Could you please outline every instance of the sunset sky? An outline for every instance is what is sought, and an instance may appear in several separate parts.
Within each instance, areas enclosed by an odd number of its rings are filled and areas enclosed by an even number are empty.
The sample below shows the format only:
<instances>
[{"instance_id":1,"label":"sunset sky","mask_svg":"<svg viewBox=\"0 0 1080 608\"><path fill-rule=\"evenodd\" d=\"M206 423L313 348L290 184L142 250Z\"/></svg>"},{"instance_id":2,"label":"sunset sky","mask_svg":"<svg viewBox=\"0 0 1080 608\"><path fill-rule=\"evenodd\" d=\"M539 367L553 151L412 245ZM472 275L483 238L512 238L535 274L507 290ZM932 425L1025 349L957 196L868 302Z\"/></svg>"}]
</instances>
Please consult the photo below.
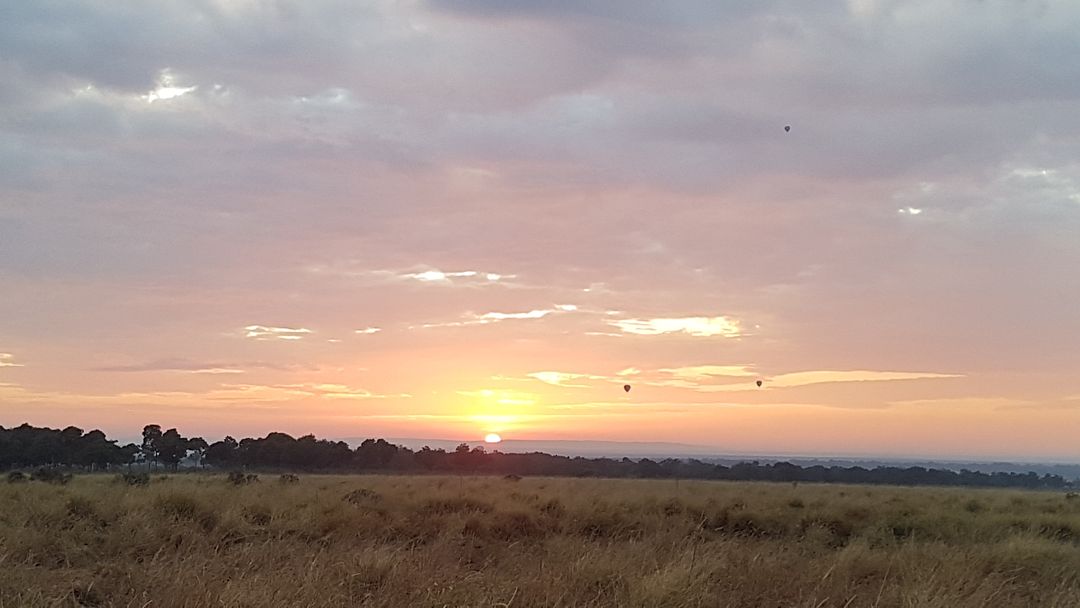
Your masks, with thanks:
<instances>
[{"instance_id":1,"label":"sunset sky","mask_svg":"<svg viewBox=\"0 0 1080 608\"><path fill-rule=\"evenodd\" d=\"M78 426L130 438L149 422L212 439L273 431L334 437L512 438L682 442L716 447L719 452L1080 460L1080 2L1057 1L379 0L12 1L0 2L0 425Z\"/></svg>"}]
</instances>

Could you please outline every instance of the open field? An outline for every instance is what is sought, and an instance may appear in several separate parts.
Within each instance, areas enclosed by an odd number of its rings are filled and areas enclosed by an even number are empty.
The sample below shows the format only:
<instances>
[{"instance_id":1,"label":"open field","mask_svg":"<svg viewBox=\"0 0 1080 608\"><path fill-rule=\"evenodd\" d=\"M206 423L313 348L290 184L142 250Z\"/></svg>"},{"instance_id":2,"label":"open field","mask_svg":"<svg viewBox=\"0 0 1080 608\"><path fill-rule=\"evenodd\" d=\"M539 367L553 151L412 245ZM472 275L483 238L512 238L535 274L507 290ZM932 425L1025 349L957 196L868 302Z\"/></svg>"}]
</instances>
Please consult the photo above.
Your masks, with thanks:
<instances>
[{"instance_id":1,"label":"open field","mask_svg":"<svg viewBox=\"0 0 1080 608\"><path fill-rule=\"evenodd\" d=\"M234 487L223 476L183 475L156 478L146 487L131 487L108 476L81 476L64 487L33 482L0 484L0 606L311 606L525 607L530 606L696 606L891 607L1080 606L1080 500L1049 492L683 481L526 478L519 481L496 478L353 476L303 476L294 484L264 474L259 483Z\"/></svg>"}]
</instances>

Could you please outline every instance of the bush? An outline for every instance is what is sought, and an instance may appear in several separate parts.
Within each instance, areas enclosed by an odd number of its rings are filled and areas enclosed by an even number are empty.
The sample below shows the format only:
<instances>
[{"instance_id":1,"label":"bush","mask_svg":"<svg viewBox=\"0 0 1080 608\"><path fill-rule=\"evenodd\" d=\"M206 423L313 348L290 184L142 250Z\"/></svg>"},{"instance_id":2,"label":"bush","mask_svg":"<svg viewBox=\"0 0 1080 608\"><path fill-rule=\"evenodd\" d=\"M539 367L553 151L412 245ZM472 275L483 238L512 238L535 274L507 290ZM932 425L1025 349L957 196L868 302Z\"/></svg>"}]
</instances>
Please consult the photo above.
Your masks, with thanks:
<instances>
[{"instance_id":1,"label":"bush","mask_svg":"<svg viewBox=\"0 0 1080 608\"><path fill-rule=\"evenodd\" d=\"M67 510L70 515L78 519L93 519L97 514L95 503L87 497L83 496L73 496L67 502Z\"/></svg>"},{"instance_id":2,"label":"bush","mask_svg":"<svg viewBox=\"0 0 1080 608\"><path fill-rule=\"evenodd\" d=\"M541 512L546 515L551 517L560 518L566 514L566 509L560 500L556 498L551 498L539 507Z\"/></svg>"},{"instance_id":3,"label":"bush","mask_svg":"<svg viewBox=\"0 0 1080 608\"><path fill-rule=\"evenodd\" d=\"M270 524L273 518L272 511L265 505L258 504L256 505L250 505L244 508L243 515L245 520L254 525L262 527Z\"/></svg>"},{"instance_id":4,"label":"bush","mask_svg":"<svg viewBox=\"0 0 1080 608\"><path fill-rule=\"evenodd\" d=\"M233 471L229 473L227 480L234 485L244 485L258 482L258 475L254 474L246 474L240 471Z\"/></svg>"},{"instance_id":5,"label":"bush","mask_svg":"<svg viewBox=\"0 0 1080 608\"><path fill-rule=\"evenodd\" d=\"M38 469L32 474L31 479L37 481L59 485L66 485L71 479L73 475L64 473L58 470L43 467Z\"/></svg>"},{"instance_id":6,"label":"bush","mask_svg":"<svg viewBox=\"0 0 1080 608\"><path fill-rule=\"evenodd\" d=\"M22 483L27 481L27 476L20 471L11 471L7 476L7 483Z\"/></svg>"},{"instance_id":7,"label":"bush","mask_svg":"<svg viewBox=\"0 0 1080 608\"><path fill-rule=\"evenodd\" d=\"M521 476L514 474L509 474L504 477L504 480L516 482L521 480L522 478Z\"/></svg>"},{"instance_id":8,"label":"bush","mask_svg":"<svg viewBox=\"0 0 1080 608\"><path fill-rule=\"evenodd\" d=\"M361 488L346 494L343 498L344 501L355 505L362 505L374 502L378 502L382 498L380 494L372 490L365 488Z\"/></svg>"},{"instance_id":9,"label":"bush","mask_svg":"<svg viewBox=\"0 0 1080 608\"><path fill-rule=\"evenodd\" d=\"M202 527L204 531L211 531L218 523L218 515L212 508L205 505L194 497L183 494L176 493L158 496L154 503L156 508L163 516L178 520L192 521Z\"/></svg>"},{"instance_id":10,"label":"bush","mask_svg":"<svg viewBox=\"0 0 1080 608\"><path fill-rule=\"evenodd\" d=\"M147 473L141 473L125 472L127 473L118 474L115 479L119 483L124 483L130 486L136 486L141 487L149 485L150 481L150 475Z\"/></svg>"},{"instance_id":11,"label":"bush","mask_svg":"<svg viewBox=\"0 0 1080 608\"><path fill-rule=\"evenodd\" d=\"M279 478L279 482L283 484L291 484L298 483L300 480L298 476L293 474L282 474Z\"/></svg>"}]
</instances>

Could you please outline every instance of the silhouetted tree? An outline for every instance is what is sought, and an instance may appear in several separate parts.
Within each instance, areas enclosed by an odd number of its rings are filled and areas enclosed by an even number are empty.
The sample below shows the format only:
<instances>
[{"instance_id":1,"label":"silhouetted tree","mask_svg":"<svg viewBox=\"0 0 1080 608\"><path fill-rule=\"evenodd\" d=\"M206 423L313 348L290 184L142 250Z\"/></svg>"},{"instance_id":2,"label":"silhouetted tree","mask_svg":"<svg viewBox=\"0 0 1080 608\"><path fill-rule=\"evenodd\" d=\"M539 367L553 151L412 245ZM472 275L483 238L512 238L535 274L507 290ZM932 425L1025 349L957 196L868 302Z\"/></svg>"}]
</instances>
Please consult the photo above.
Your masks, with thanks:
<instances>
[{"instance_id":1,"label":"silhouetted tree","mask_svg":"<svg viewBox=\"0 0 1080 608\"><path fill-rule=\"evenodd\" d=\"M141 454L147 463L148 470L151 464L158 462L158 453L156 445L157 441L162 437L161 427L156 424L145 425L142 434Z\"/></svg>"},{"instance_id":2,"label":"silhouetted tree","mask_svg":"<svg viewBox=\"0 0 1080 608\"><path fill-rule=\"evenodd\" d=\"M0 466L54 469L59 465L92 468L131 463L139 453L148 463L159 462L174 468L190 452L210 466L226 469L239 466L267 469L424 471L472 474L629 477L672 477L692 479L759 480L765 481L913 485L947 485L1065 489L1074 485L1060 475L1000 471L987 473L965 469L958 471L913 466L909 467L881 466L874 468L812 465L803 467L787 462L772 463L742 462L727 466L690 459L623 459L570 457L542 453L506 454L462 443L453 452L425 447L416 452L380 439L366 439L354 451L346 444L305 435L297 439L285 433L269 433L265 438L245 438L238 442L231 436L209 445L201 438L185 439L176 428L163 432L158 424L144 427L142 444L119 447L100 430L85 432L74 426L60 430L23 425L9 429L0 426Z\"/></svg>"}]
</instances>

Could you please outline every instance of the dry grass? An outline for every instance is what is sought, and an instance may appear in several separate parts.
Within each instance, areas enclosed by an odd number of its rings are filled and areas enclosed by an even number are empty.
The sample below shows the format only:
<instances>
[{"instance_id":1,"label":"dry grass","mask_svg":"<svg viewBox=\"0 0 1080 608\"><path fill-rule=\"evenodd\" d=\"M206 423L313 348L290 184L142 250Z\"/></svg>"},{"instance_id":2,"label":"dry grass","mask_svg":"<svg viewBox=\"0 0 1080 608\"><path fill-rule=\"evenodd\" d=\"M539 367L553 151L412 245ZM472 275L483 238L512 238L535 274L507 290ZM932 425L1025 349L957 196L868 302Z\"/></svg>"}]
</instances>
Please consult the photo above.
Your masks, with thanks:
<instances>
[{"instance_id":1,"label":"dry grass","mask_svg":"<svg viewBox=\"0 0 1080 608\"><path fill-rule=\"evenodd\" d=\"M233 486L222 476L189 475L155 479L146 487L130 486L107 477L78 477L65 487L33 483L0 485L0 606L130 606L134 607L353 606L509 607L548 606L897 607L1080 606L1080 502L1056 493L747 483L604 480L354 476L303 476L299 482L282 483L271 476L256 484Z\"/></svg>"}]
</instances>

